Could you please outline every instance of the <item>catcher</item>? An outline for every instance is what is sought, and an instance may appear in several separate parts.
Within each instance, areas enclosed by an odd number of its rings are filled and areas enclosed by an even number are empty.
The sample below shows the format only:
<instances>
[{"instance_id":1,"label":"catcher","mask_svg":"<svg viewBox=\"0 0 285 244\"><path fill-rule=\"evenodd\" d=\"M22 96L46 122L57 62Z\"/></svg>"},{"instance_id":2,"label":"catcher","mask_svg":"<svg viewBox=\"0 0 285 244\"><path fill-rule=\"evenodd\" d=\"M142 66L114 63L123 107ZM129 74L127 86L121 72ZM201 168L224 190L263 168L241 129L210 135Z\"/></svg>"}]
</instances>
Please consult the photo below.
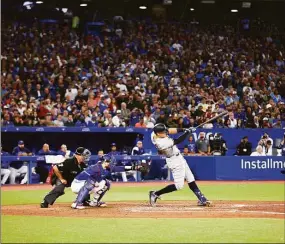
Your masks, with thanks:
<instances>
[{"instance_id":1,"label":"catcher","mask_svg":"<svg viewBox=\"0 0 285 244\"><path fill-rule=\"evenodd\" d=\"M94 192L94 198L90 201L89 206L94 207L105 207L107 206L105 202L101 202L101 200L105 194L111 187L110 179L112 179L112 173L125 171L132 170L144 170L144 167L139 165L123 166L114 166L111 163L111 158L108 156L103 156L103 159L95 164L90 166L83 171L78 175L77 175L72 183L71 188L74 193L78 193L76 200L72 203L71 208L76 209L85 209L84 203L90 192Z\"/></svg>"}]
</instances>

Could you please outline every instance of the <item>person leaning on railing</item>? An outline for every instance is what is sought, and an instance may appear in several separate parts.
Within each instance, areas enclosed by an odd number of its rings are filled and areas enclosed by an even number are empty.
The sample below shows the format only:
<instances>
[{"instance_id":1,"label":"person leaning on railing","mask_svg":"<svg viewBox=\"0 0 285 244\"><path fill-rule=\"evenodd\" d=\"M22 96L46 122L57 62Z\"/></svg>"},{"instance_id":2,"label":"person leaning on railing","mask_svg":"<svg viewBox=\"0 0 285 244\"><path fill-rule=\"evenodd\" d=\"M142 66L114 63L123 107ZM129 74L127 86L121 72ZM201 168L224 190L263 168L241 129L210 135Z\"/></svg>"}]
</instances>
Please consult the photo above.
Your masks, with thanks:
<instances>
[{"instance_id":1,"label":"person leaning on railing","mask_svg":"<svg viewBox=\"0 0 285 244\"><path fill-rule=\"evenodd\" d=\"M19 161L15 162L11 162L10 165L9 170L11 170L10 179L10 184L15 184L16 182L16 177L21 176L19 177L23 176L22 180L21 180L20 184L26 184L28 181L28 169L27 162ZM25 147L24 141L20 140L18 143L18 146L13 149L12 154L12 155L19 156L32 156L32 154L30 150L29 149Z\"/></svg>"}]
</instances>

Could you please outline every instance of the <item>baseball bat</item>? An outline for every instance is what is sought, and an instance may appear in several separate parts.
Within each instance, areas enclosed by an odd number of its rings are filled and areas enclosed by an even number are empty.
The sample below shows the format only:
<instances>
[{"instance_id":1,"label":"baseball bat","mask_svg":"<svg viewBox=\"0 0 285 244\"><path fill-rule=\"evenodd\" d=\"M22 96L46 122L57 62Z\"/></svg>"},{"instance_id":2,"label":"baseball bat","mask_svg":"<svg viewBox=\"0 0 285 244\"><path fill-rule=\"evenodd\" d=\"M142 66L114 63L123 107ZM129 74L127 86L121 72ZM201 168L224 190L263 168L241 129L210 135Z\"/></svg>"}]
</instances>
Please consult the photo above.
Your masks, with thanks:
<instances>
[{"instance_id":1,"label":"baseball bat","mask_svg":"<svg viewBox=\"0 0 285 244\"><path fill-rule=\"evenodd\" d=\"M195 127L194 126L195 129L199 128L208 123L220 117L224 116L228 114L228 111L225 111L221 113L210 119Z\"/></svg>"}]
</instances>

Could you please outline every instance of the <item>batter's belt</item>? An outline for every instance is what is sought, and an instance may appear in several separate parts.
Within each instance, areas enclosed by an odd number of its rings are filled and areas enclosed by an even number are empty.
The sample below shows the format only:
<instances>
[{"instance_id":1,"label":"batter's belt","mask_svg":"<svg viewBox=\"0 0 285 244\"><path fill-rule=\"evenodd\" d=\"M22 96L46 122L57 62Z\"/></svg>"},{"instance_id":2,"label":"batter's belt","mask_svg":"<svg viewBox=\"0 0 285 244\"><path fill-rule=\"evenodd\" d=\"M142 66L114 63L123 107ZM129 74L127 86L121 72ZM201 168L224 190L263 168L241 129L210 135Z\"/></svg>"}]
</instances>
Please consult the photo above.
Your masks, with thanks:
<instances>
[{"instance_id":1,"label":"batter's belt","mask_svg":"<svg viewBox=\"0 0 285 244\"><path fill-rule=\"evenodd\" d=\"M169 156L166 156L166 158L171 158L175 156L179 156L181 154L179 153Z\"/></svg>"}]
</instances>

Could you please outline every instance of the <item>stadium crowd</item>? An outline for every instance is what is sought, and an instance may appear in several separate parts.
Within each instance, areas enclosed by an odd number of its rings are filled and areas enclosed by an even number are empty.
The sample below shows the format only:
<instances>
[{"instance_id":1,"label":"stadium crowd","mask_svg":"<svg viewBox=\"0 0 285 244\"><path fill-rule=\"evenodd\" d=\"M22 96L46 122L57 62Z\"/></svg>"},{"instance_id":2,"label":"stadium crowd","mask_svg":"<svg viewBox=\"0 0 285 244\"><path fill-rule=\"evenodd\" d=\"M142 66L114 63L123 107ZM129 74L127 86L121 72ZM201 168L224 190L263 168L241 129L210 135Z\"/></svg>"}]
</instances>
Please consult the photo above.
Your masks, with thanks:
<instances>
[{"instance_id":1,"label":"stadium crowd","mask_svg":"<svg viewBox=\"0 0 285 244\"><path fill-rule=\"evenodd\" d=\"M204 128L284 128L285 114L285 56L284 46L273 37L255 38L241 36L230 26L205 29L188 27L183 24L175 23L158 24L143 22L131 22L124 28L117 27L113 30L106 26L101 37L85 36L66 25L48 25L36 22L32 26L16 23L5 23L2 28L1 79L2 110L1 119L2 126L72 126L123 127L130 126L151 128L156 123L164 123L171 127L184 127L195 126L225 110L230 111L229 115L210 124L206 124Z\"/></svg>"}]
</instances>

